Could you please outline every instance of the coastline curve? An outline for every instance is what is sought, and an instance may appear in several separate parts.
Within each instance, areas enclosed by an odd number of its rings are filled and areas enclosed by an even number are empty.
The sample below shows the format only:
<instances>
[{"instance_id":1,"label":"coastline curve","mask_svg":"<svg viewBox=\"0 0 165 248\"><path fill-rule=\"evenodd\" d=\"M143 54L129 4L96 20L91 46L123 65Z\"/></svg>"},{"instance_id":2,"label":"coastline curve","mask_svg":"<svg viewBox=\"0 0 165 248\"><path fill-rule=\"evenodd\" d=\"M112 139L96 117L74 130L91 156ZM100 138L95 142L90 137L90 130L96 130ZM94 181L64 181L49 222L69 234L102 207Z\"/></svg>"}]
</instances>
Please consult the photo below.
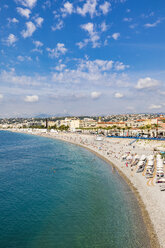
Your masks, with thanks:
<instances>
[{"instance_id":1,"label":"coastline curve","mask_svg":"<svg viewBox=\"0 0 165 248\"><path fill-rule=\"evenodd\" d=\"M70 143L77 146L81 147L89 151L94 154L98 157L103 160L108 164L114 168L124 180L130 188L131 190L134 194L138 202L138 204L140 208L142 217L147 230L150 242L150 247L153 248L159 248L163 247L161 246L157 235L150 217L149 212L148 212L140 194L138 190L125 173L113 162L108 158L108 159L104 156L98 152L91 148L86 145L80 144L79 143L64 139L60 137L47 135L47 134L30 133L30 135L45 137L46 138L59 140L66 143ZM28 134L29 133L26 133L18 131L8 130L12 132Z\"/></svg>"},{"instance_id":2,"label":"coastline curve","mask_svg":"<svg viewBox=\"0 0 165 248\"><path fill-rule=\"evenodd\" d=\"M85 149L86 149L94 154L114 168L116 169L119 174L125 181L135 195L139 205L144 223L146 226L150 242L150 244L151 248L161 248L157 235L155 231L152 223L148 212L142 199L137 189L126 175L111 161L97 152L86 146L78 143L62 139L63 138L52 137L44 135L44 136L41 137L51 138L49 139L55 139L75 145L79 146Z\"/></svg>"}]
</instances>

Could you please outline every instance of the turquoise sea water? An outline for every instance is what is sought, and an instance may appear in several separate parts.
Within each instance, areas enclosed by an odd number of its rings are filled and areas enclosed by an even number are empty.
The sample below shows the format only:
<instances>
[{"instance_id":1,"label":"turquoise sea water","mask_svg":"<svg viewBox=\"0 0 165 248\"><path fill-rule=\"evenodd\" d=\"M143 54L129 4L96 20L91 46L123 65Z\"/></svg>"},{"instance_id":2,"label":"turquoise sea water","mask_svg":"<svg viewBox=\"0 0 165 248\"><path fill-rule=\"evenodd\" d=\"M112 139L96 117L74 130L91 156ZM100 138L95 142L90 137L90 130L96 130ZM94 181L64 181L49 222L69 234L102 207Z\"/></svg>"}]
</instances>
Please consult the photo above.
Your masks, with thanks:
<instances>
[{"instance_id":1,"label":"turquoise sea water","mask_svg":"<svg viewBox=\"0 0 165 248\"><path fill-rule=\"evenodd\" d=\"M128 186L118 174L106 163L85 149L64 142L36 136L6 132L0 131L0 247L3 248L108 248L146 248L150 247L146 229L135 197Z\"/></svg>"}]
</instances>

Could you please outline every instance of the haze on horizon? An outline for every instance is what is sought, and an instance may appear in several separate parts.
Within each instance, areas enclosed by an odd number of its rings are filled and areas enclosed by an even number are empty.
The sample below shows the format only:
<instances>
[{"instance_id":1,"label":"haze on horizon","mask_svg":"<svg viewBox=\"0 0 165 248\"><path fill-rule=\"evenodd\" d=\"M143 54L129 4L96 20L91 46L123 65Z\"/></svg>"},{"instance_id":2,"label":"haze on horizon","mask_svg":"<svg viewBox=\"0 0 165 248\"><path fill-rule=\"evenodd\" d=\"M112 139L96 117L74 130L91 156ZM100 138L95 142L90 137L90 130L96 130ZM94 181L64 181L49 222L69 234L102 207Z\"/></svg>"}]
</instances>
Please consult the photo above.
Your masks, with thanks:
<instances>
[{"instance_id":1,"label":"haze on horizon","mask_svg":"<svg viewBox=\"0 0 165 248\"><path fill-rule=\"evenodd\" d=\"M0 5L0 66L0 117L34 116L40 113L54 115L58 114L83 115L94 115L124 113L165 112L165 85L164 81L165 75L165 37L163 31L165 27L165 2L161 0L157 1L141 0L71 0L67 1L49 0L40 1L36 0L1 0Z\"/></svg>"}]
</instances>

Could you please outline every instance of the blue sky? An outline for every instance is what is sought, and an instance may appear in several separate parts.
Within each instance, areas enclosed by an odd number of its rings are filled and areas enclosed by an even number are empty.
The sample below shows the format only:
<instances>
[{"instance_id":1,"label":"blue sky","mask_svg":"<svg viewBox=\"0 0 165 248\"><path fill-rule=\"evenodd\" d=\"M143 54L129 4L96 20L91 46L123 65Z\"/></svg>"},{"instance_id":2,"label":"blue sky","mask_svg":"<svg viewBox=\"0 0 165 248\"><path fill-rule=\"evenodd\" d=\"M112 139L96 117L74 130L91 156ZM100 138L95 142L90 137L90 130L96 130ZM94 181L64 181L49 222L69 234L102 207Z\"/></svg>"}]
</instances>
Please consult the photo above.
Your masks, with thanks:
<instances>
[{"instance_id":1,"label":"blue sky","mask_svg":"<svg viewBox=\"0 0 165 248\"><path fill-rule=\"evenodd\" d=\"M165 85L164 81L165 73L165 37L164 33L165 25L165 4L164 0L155 1L147 0L77 0L73 1L47 0L0 0L0 113L0 117L31 116L41 113L53 114L90 115L149 112L165 112Z\"/></svg>"}]
</instances>

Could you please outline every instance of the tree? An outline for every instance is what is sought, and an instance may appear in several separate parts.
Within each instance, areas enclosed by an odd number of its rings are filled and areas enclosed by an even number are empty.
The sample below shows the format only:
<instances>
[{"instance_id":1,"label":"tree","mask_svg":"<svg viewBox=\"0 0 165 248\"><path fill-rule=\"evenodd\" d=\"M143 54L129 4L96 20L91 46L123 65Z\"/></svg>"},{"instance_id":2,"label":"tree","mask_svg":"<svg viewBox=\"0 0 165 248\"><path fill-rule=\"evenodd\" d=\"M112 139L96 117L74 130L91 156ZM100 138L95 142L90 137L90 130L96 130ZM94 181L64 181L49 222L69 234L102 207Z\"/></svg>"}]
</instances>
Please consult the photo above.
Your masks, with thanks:
<instances>
[{"instance_id":1,"label":"tree","mask_svg":"<svg viewBox=\"0 0 165 248\"><path fill-rule=\"evenodd\" d=\"M142 132L142 134L144 134L143 130L145 129L145 126L140 126L139 128Z\"/></svg>"},{"instance_id":2,"label":"tree","mask_svg":"<svg viewBox=\"0 0 165 248\"><path fill-rule=\"evenodd\" d=\"M156 137L158 137L158 131L159 125L157 124L152 125L155 127L156 131Z\"/></svg>"},{"instance_id":3,"label":"tree","mask_svg":"<svg viewBox=\"0 0 165 248\"><path fill-rule=\"evenodd\" d=\"M112 128L112 130L116 131L117 126L115 125L113 125Z\"/></svg>"},{"instance_id":4,"label":"tree","mask_svg":"<svg viewBox=\"0 0 165 248\"><path fill-rule=\"evenodd\" d=\"M117 129L120 134L121 127L118 126Z\"/></svg>"},{"instance_id":5,"label":"tree","mask_svg":"<svg viewBox=\"0 0 165 248\"><path fill-rule=\"evenodd\" d=\"M106 129L109 134L109 131L112 130L112 127L110 126L109 125Z\"/></svg>"},{"instance_id":6,"label":"tree","mask_svg":"<svg viewBox=\"0 0 165 248\"><path fill-rule=\"evenodd\" d=\"M35 124L28 127L30 128L34 129L32 128L37 129L44 129L46 127L43 125L37 125Z\"/></svg>"},{"instance_id":7,"label":"tree","mask_svg":"<svg viewBox=\"0 0 165 248\"><path fill-rule=\"evenodd\" d=\"M122 128L123 132L123 137L124 135L125 127Z\"/></svg>"},{"instance_id":8,"label":"tree","mask_svg":"<svg viewBox=\"0 0 165 248\"><path fill-rule=\"evenodd\" d=\"M53 129L57 129L57 125L56 124L53 126L49 126L48 128L49 130Z\"/></svg>"},{"instance_id":9,"label":"tree","mask_svg":"<svg viewBox=\"0 0 165 248\"><path fill-rule=\"evenodd\" d=\"M149 133L151 129L151 124L150 126L149 124L145 126L145 129L149 130L148 131L148 136L149 138Z\"/></svg>"},{"instance_id":10,"label":"tree","mask_svg":"<svg viewBox=\"0 0 165 248\"><path fill-rule=\"evenodd\" d=\"M69 128L69 126L61 125L59 128L60 131L67 131Z\"/></svg>"}]
</instances>

